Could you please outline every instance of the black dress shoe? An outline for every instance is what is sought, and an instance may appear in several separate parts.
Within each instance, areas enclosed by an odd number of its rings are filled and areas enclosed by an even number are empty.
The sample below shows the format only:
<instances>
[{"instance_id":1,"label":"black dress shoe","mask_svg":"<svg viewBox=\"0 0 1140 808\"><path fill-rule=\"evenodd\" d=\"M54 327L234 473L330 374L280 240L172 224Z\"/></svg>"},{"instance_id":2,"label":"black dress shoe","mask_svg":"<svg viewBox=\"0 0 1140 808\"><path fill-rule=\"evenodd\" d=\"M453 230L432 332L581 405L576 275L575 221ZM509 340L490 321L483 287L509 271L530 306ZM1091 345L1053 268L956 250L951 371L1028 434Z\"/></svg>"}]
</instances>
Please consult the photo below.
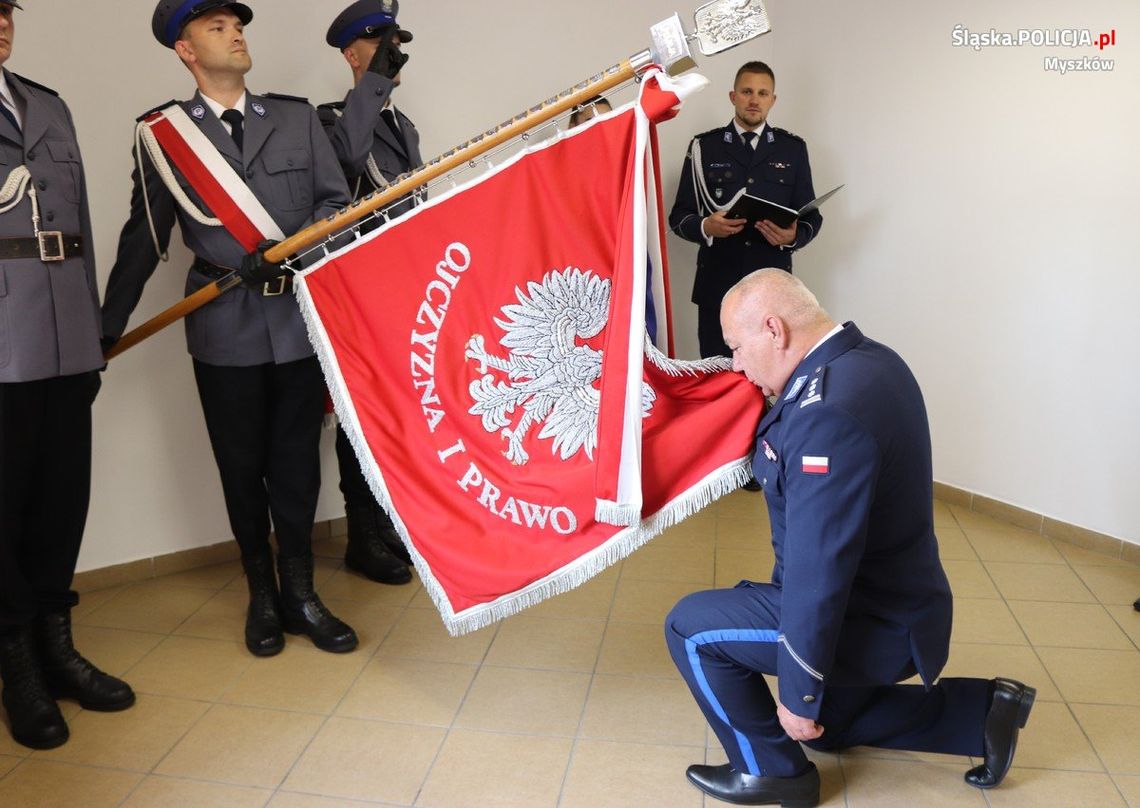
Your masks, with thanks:
<instances>
[{"instance_id":1,"label":"black dress shoe","mask_svg":"<svg viewBox=\"0 0 1140 808\"><path fill-rule=\"evenodd\" d=\"M983 789L995 787L1002 782L1012 764L1020 729L1025 726L1034 702L1036 689L1013 680L999 678L994 680L994 691L984 730L984 762L966 773L964 777L968 784Z\"/></svg>"},{"instance_id":2,"label":"black dress shoe","mask_svg":"<svg viewBox=\"0 0 1140 808\"><path fill-rule=\"evenodd\" d=\"M112 712L124 710L132 706L137 698L127 682L101 671L74 648L69 608L39 613L33 624L33 632L45 681L50 694L57 699L62 698L75 699L84 709L102 712Z\"/></svg>"},{"instance_id":3,"label":"black dress shoe","mask_svg":"<svg viewBox=\"0 0 1140 808\"><path fill-rule=\"evenodd\" d=\"M729 763L720 766L692 765L687 769L686 776L697 788L714 798L738 805L780 805L786 808L813 808L819 803L820 781L818 771L813 763L809 763L809 769L799 776L787 778L749 775L735 770Z\"/></svg>"},{"instance_id":4,"label":"black dress shoe","mask_svg":"<svg viewBox=\"0 0 1140 808\"><path fill-rule=\"evenodd\" d=\"M19 743L33 749L45 750L55 748L65 743L69 737L69 729L55 701L48 691L35 651L30 631L25 628L0 633L0 675L3 681L2 702L7 714L12 736Z\"/></svg>"}]
</instances>

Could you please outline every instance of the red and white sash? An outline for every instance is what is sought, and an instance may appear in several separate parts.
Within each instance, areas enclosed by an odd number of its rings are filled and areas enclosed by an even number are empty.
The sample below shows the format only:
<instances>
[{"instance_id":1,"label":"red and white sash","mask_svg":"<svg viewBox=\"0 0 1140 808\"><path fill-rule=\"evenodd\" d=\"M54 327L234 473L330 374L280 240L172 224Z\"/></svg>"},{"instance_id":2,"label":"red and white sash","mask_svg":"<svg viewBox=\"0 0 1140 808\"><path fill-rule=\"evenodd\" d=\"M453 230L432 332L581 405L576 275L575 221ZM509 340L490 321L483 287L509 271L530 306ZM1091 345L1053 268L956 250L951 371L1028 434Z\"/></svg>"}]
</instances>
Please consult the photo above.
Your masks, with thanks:
<instances>
[{"instance_id":1,"label":"red and white sash","mask_svg":"<svg viewBox=\"0 0 1140 808\"><path fill-rule=\"evenodd\" d=\"M149 115L141 122L140 131L145 142L151 133L164 154L174 163L219 222L247 251L252 251L265 239L283 240L285 235L239 174L229 164L218 149L190 118L179 104L175 103ZM173 178L167 176L159 162L154 163L169 187ZM185 209L188 201L183 198L178 200ZM183 195L176 193L176 199Z\"/></svg>"}]
</instances>

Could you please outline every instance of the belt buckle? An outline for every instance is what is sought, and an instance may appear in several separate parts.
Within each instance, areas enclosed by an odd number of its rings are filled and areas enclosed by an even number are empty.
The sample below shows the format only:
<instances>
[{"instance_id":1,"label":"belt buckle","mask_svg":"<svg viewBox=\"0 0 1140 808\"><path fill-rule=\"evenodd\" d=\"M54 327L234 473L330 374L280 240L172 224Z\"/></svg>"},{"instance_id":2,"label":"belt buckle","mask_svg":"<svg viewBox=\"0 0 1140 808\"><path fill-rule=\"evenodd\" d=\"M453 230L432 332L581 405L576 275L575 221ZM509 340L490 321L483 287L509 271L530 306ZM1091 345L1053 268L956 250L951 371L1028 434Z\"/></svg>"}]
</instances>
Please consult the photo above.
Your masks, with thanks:
<instances>
[{"instance_id":1,"label":"belt buckle","mask_svg":"<svg viewBox=\"0 0 1140 808\"><path fill-rule=\"evenodd\" d=\"M266 297L280 296L285 292L289 276L283 275L271 281L265 282L263 285L262 295ZM276 285L276 289L272 288Z\"/></svg>"},{"instance_id":2,"label":"belt buckle","mask_svg":"<svg viewBox=\"0 0 1140 808\"><path fill-rule=\"evenodd\" d=\"M65 260L65 246L62 231L41 231L36 234L39 250L40 260L46 262L58 262Z\"/></svg>"}]
</instances>

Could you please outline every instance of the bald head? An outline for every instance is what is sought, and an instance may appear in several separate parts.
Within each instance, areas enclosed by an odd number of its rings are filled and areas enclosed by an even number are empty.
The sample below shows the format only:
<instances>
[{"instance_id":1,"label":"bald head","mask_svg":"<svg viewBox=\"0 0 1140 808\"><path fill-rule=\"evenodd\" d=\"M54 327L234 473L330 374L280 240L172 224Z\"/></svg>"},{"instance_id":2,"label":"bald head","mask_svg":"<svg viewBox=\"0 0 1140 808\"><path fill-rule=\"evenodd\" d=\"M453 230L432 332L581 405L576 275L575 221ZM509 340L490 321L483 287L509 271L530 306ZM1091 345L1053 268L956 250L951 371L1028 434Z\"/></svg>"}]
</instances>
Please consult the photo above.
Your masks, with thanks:
<instances>
[{"instance_id":1,"label":"bald head","mask_svg":"<svg viewBox=\"0 0 1140 808\"><path fill-rule=\"evenodd\" d=\"M782 269L762 269L748 275L731 288L722 301L721 322L726 344L733 350L734 369L742 372L768 396L781 393L791 374L806 354L835 324L808 288L798 279Z\"/></svg>"}]
</instances>

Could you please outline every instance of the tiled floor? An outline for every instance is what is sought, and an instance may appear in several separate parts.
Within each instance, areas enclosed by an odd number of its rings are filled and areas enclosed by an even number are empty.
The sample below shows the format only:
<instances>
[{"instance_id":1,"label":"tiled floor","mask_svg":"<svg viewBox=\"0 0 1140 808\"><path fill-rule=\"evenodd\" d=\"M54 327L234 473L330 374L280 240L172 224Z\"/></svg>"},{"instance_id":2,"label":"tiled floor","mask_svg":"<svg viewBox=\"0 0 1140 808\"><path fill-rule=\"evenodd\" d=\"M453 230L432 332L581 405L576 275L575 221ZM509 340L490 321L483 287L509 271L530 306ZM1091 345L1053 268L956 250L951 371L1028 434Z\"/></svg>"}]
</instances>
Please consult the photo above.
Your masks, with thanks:
<instances>
[{"instance_id":1,"label":"tiled floor","mask_svg":"<svg viewBox=\"0 0 1140 808\"><path fill-rule=\"evenodd\" d=\"M772 561L760 496L739 492L684 523L582 588L473 635L451 640L419 585L384 588L343 571L338 540L319 544L318 583L327 603L359 630L362 648L346 656L324 654L296 637L278 658L254 659L241 644L245 584L235 563L86 595L76 614L78 643L97 663L129 680L140 694L137 707L119 714L96 714L65 704L73 739L57 751L29 752L0 732L0 806L267 806L301 808L378 804L477 808L507 806L695 808L711 804L683 780L686 764L725 759L666 655L661 628L664 613L686 592L768 575ZM823 774L824 804L851 806L1140 806L1140 617L1130 605L1140 593L1140 569L936 502L936 518L945 564L957 597L949 675L1010 675L1037 686L1039 697L1009 779L1000 789L984 793L964 785L965 758L856 749L837 755L813 755Z\"/></svg>"}]
</instances>

